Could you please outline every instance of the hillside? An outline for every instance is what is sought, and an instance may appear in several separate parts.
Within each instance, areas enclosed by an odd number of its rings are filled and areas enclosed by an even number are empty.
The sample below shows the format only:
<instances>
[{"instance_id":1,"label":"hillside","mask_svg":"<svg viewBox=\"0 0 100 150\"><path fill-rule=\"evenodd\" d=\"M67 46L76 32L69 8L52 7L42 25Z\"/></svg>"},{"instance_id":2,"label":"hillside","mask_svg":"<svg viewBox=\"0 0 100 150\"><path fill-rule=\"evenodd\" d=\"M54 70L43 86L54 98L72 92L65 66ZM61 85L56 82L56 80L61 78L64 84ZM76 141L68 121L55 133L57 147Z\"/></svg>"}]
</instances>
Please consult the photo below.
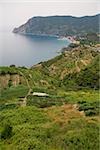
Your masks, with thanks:
<instances>
[{"instance_id":1,"label":"hillside","mask_svg":"<svg viewBox=\"0 0 100 150\"><path fill-rule=\"evenodd\" d=\"M46 62L43 62L41 68L42 71L47 74L54 79L55 79L55 86L56 84L61 87L65 85L65 89L66 88L72 87L70 88L72 89L76 88L75 89L83 87L87 87L94 88L94 87L98 88L98 83L99 73L98 75L99 69L99 52L95 50L98 48L94 47L90 47L86 46L87 47L81 46L77 46L79 47L73 48L70 51L65 48L66 50L60 55L53 59ZM59 82L57 83L56 82L57 80ZM84 84L81 83L83 82ZM93 82L93 86L92 84ZM88 82L90 83L87 83ZM89 85L90 84L92 85Z\"/></svg>"},{"instance_id":2,"label":"hillside","mask_svg":"<svg viewBox=\"0 0 100 150\"><path fill-rule=\"evenodd\" d=\"M9 67L0 67L0 110L1 119L0 124L1 140L0 142L1 150L30 150L80 150L78 149L85 150L99 150L99 135L98 137L99 129L99 84L99 51L100 45L90 46L86 46L78 45L80 46L71 49L65 48L63 52L53 59L38 64L29 68L21 67L17 67L13 65ZM34 92L40 92L48 94L48 96L34 96Z\"/></svg>"},{"instance_id":3,"label":"hillside","mask_svg":"<svg viewBox=\"0 0 100 150\"><path fill-rule=\"evenodd\" d=\"M24 24L19 27L14 29L13 32L16 33L26 34L43 35L53 35L57 36L76 35L83 35L87 33L92 32L99 33L99 19L100 15L98 14L99 15L91 16L78 17L68 16L57 16L39 17L35 17L31 18Z\"/></svg>"},{"instance_id":4,"label":"hillside","mask_svg":"<svg viewBox=\"0 0 100 150\"><path fill-rule=\"evenodd\" d=\"M90 82L94 80L98 82L98 73L99 69L98 65L99 59L99 44L98 46L94 46L88 47L90 46L83 46L81 45L75 48L71 48L70 51L66 47L64 52L53 59L46 61L47 62L42 62L28 69L24 67L17 67L13 66L9 67L0 67L0 79L1 87L3 88L7 88L8 86L12 86L23 85L27 86L27 82L26 79L27 79L31 87L41 87L49 89L53 89L64 86L65 82L65 80L73 78L71 79L74 79L68 82L79 79L81 80L81 76L82 76L86 77L86 79L91 77L91 81ZM85 76L85 72L89 73L87 74L88 76L87 77ZM76 84L78 85L78 81L75 81L71 84L74 84L74 82L77 82ZM85 83L88 81L85 81L83 87L87 85ZM70 87L71 83L69 83L68 87ZM93 89L94 87L95 86L99 87L98 86L94 84ZM93 75L94 76L96 77L94 79ZM93 86L89 87L92 88L92 87ZM73 85L72 86L74 89Z\"/></svg>"},{"instance_id":5,"label":"hillside","mask_svg":"<svg viewBox=\"0 0 100 150\"><path fill-rule=\"evenodd\" d=\"M52 96L55 97L55 101L57 101L57 97L62 97L66 95L65 93L70 91L87 90L98 90L99 88L99 50L98 52L99 46L100 45L92 47L84 46L80 45L80 46L70 49L70 52L67 47L63 53L53 59L49 60L45 62L42 62L30 68L12 66L10 67L0 67L0 80L1 96L0 94L1 103L4 103L8 101L12 101L12 98L15 102L17 102L21 99L26 103L24 100L28 98L29 96L29 101L33 98L32 93L35 92L43 92L49 94L50 94L51 98ZM39 101L39 106L41 102L42 101ZM44 98L44 103L46 102ZM76 101L78 100L73 99ZM53 101L50 102L53 103ZM95 100L96 96L94 99Z\"/></svg>"}]
</instances>

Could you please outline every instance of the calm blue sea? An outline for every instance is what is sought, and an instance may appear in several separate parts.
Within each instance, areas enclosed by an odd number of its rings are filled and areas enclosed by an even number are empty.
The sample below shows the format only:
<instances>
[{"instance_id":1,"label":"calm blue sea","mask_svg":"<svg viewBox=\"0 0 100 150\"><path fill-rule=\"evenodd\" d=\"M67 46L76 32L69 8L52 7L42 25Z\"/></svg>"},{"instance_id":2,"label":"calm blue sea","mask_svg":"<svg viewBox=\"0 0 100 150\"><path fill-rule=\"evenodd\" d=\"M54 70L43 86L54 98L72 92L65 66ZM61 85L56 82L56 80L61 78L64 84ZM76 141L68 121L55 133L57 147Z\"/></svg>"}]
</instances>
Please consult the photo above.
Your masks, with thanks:
<instances>
[{"instance_id":1,"label":"calm blue sea","mask_svg":"<svg viewBox=\"0 0 100 150\"><path fill-rule=\"evenodd\" d=\"M55 37L41 36L26 35L22 35L11 33L2 32L1 34L0 32L0 66L7 66L13 64L17 65L18 66L25 66L29 67L38 63L42 61L44 61L52 58L58 55L58 53L61 49L62 48L68 45L70 43L67 41L59 40Z\"/></svg>"}]
</instances>

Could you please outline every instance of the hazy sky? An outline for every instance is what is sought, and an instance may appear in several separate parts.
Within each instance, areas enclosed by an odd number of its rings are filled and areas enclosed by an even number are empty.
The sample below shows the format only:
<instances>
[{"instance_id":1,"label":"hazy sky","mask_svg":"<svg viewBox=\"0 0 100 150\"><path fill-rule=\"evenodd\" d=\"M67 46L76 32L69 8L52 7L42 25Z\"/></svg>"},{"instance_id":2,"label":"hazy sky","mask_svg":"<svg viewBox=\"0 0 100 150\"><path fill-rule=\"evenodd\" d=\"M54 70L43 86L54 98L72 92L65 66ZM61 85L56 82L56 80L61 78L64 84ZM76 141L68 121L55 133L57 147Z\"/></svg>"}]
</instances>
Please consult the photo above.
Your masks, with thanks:
<instances>
[{"instance_id":1,"label":"hazy sky","mask_svg":"<svg viewBox=\"0 0 100 150\"><path fill-rule=\"evenodd\" d=\"M59 15L66 15L81 16L90 15L94 15L98 13L99 13L99 0L40 0L19 0L0 0L0 30L8 29L12 29L11 30L15 27L17 27L22 24L24 23L30 18L34 16L42 16Z\"/></svg>"}]
</instances>

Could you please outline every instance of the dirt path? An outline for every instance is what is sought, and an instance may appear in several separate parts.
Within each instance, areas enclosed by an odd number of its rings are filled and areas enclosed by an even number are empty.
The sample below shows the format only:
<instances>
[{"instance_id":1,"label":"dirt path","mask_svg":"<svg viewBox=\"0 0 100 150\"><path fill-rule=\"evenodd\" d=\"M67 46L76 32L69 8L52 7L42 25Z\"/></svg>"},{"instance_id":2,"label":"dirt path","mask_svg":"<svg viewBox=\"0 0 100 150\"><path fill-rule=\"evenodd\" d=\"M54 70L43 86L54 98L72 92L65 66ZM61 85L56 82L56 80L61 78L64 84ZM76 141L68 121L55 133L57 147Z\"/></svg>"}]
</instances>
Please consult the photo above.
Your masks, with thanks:
<instances>
[{"instance_id":1,"label":"dirt path","mask_svg":"<svg viewBox=\"0 0 100 150\"><path fill-rule=\"evenodd\" d=\"M75 64L77 72L81 72L79 71L81 70L78 65L78 61L76 61Z\"/></svg>"},{"instance_id":2,"label":"dirt path","mask_svg":"<svg viewBox=\"0 0 100 150\"><path fill-rule=\"evenodd\" d=\"M27 102L27 96L31 94L32 90L28 80L24 74L22 73L24 72L19 71L19 73L23 76L25 80L29 90L28 91L27 95L23 98L23 100L21 104L22 107L26 106Z\"/></svg>"}]
</instances>

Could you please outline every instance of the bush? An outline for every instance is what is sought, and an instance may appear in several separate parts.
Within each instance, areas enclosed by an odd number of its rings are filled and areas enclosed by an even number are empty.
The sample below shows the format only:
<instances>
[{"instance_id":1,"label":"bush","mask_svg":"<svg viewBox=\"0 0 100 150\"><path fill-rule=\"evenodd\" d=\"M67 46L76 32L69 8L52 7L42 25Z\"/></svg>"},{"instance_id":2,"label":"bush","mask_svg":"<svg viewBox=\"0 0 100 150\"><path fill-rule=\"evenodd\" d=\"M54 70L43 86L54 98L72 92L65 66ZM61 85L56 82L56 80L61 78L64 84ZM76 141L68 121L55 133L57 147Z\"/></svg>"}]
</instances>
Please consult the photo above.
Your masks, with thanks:
<instances>
[{"instance_id":1,"label":"bush","mask_svg":"<svg viewBox=\"0 0 100 150\"><path fill-rule=\"evenodd\" d=\"M8 85L8 87L10 87L14 84L12 84L12 80L9 80Z\"/></svg>"},{"instance_id":2,"label":"bush","mask_svg":"<svg viewBox=\"0 0 100 150\"><path fill-rule=\"evenodd\" d=\"M11 65L9 66L11 67L17 67L13 64Z\"/></svg>"},{"instance_id":3,"label":"bush","mask_svg":"<svg viewBox=\"0 0 100 150\"><path fill-rule=\"evenodd\" d=\"M97 114L98 113L94 110L87 110L86 112L85 110L85 115L88 116L92 116Z\"/></svg>"},{"instance_id":4,"label":"bush","mask_svg":"<svg viewBox=\"0 0 100 150\"><path fill-rule=\"evenodd\" d=\"M7 139L11 137L12 135L12 126L10 124L6 124L4 127L3 131L1 133L1 138L3 139Z\"/></svg>"},{"instance_id":5,"label":"bush","mask_svg":"<svg viewBox=\"0 0 100 150\"><path fill-rule=\"evenodd\" d=\"M17 108L17 105L12 103L13 104L0 104L0 111L9 109L13 109Z\"/></svg>"},{"instance_id":6,"label":"bush","mask_svg":"<svg viewBox=\"0 0 100 150\"><path fill-rule=\"evenodd\" d=\"M87 101L81 102L80 101L78 102L79 106L79 111L84 111L86 116L91 116L100 114L99 113L99 102L98 101L96 102L85 102Z\"/></svg>"},{"instance_id":7,"label":"bush","mask_svg":"<svg viewBox=\"0 0 100 150\"><path fill-rule=\"evenodd\" d=\"M87 103L84 103L80 105L79 110L80 111L84 110L85 111L90 109L94 109L93 105L92 107L91 104Z\"/></svg>"}]
</instances>

